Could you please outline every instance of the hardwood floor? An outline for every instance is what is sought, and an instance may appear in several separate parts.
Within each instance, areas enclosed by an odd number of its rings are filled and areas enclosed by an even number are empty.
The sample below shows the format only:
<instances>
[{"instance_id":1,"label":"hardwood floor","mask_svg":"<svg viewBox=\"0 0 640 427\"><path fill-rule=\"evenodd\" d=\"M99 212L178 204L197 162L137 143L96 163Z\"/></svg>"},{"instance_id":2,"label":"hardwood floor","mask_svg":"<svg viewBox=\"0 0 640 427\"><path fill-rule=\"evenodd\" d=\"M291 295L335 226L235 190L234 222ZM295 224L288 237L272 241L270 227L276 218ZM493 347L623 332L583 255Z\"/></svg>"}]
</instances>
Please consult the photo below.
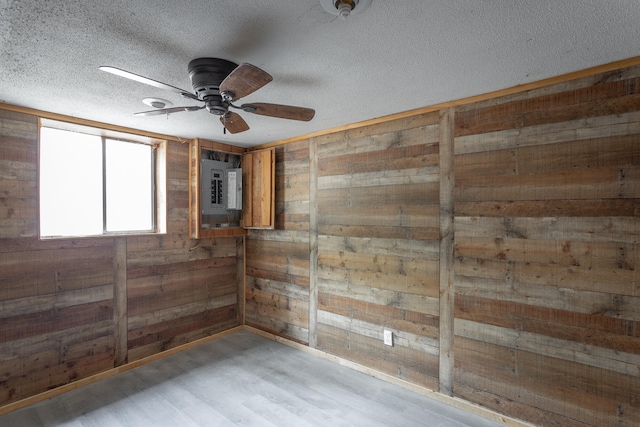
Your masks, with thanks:
<instances>
[{"instance_id":1,"label":"hardwood floor","mask_svg":"<svg viewBox=\"0 0 640 427\"><path fill-rule=\"evenodd\" d=\"M166 426L176 427L201 426L367 426L493 427L501 425L457 409L427 397L251 333L243 331L216 340L8 414L0 416L0 425L5 427L58 426L86 427L101 426L117 427Z\"/></svg>"}]
</instances>

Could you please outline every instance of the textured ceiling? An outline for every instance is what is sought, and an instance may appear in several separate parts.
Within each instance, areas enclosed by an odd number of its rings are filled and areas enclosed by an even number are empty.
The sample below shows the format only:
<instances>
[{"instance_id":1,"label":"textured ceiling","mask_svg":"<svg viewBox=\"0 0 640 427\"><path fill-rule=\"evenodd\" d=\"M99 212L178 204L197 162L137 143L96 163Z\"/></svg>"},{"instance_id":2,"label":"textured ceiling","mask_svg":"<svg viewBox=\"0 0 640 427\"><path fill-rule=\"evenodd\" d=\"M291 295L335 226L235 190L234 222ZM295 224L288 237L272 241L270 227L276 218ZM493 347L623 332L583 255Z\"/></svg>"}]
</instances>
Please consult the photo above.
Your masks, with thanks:
<instances>
[{"instance_id":1,"label":"textured ceiling","mask_svg":"<svg viewBox=\"0 0 640 427\"><path fill-rule=\"evenodd\" d=\"M245 146L253 146L500 89L640 55L640 3L636 0L448 0L373 0L371 8L344 21L326 13L317 0L234 0L110 1L90 2L83 0L0 0L0 102L186 138L199 137ZM185 89L191 89L186 66L191 59L208 56L224 58L237 63L249 62L272 74L274 81L240 102L270 102L315 108L317 116L310 122L297 122L242 113L251 130L235 135L224 135L218 119L204 110L151 117L134 117L132 113L151 109L140 101L147 96L169 99L174 106L198 104L171 93L97 70L100 65L111 65Z\"/></svg>"}]
</instances>

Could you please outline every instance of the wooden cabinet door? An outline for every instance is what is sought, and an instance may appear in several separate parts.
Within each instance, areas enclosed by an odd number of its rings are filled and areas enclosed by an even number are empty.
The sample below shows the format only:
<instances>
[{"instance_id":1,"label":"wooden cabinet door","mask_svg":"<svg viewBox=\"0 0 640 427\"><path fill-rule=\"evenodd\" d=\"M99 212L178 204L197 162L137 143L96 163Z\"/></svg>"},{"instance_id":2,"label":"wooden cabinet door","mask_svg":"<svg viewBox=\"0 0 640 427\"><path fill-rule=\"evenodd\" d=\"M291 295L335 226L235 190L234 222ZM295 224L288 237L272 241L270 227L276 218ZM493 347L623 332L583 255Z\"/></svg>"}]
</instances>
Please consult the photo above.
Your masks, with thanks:
<instances>
[{"instance_id":1,"label":"wooden cabinet door","mask_svg":"<svg viewBox=\"0 0 640 427\"><path fill-rule=\"evenodd\" d=\"M243 177L243 215L244 227L250 229L273 229L275 226L275 148L269 148L267 149L249 152L244 154L242 163Z\"/></svg>"}]
</instances>

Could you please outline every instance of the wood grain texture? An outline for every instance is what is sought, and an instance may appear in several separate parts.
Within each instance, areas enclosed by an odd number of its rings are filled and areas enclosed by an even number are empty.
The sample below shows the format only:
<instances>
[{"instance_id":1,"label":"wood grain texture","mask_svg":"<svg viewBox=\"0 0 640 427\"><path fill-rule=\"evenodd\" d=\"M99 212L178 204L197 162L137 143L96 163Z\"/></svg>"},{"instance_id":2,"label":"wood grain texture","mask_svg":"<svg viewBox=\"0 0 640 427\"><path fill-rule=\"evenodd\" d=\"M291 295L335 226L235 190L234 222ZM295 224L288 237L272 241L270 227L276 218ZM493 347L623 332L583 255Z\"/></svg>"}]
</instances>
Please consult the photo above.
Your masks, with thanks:
<instances>
[{"instance_id":1,"label":"wood grain texture","mask_svg":"<svg viewBox=\"0 0 640 427\"><path fill-rule=\"evenodd\" d=\"M536 125L565 122L578 119L606 116L625 113L633 111L640 101L640 77L630 77L625 79L606 80L596 85L567 90L559 93L543 94L536 98L520 100L474 109L468 108L456 115L456 136L461 136Z\"/></svg>"},{"instance_id":2,"label":"wood grain texture","mask_svg":"<svg viewBox=\"0 0 640 427\"><path fill-rule=\"evenodd\" d=\"M292 219L310 206L313 233L317 235L317 269L310 270L310 283L317 279L317 348L415 383L428 385L508 415L544 426L635 426L638 422L637 382L640 350L637 332L640 308L638 271L640 235L640 124L640 66L628 63L624 69L607 68L602 74L581 74L579 80L557 79L528 89L500 92L501 97L479 96L475 103L467 102L340 129L291 142L297 147L312 143L317 169L317 194L306 203L302 190L307 177L289 176L278 185L291 187L288 201L280 200ZM282 171L307 171L304 159L281 156L277 167ZM393 329L399 351L380 346L383 328ZM292 244L291 234L278 232L268 238ZM449 133L439 119L451 113ZM287 152L287 144L277 146L281 153Z\"/></svg>"},{"instance_id":3,"label":"wood grain texture","mask_svg":"<svg viewBox=\"0 0 640 427\"><path fill-rule=\"evenodd\" d=\"M317 143L311 139L309 146L309 252L309 337L309 345L312 349L317 347L318 337L317 327L318 323L318 309L319 303L318 280L318 251L319 247L318 240L318 169Z\"/></svg>"},{"instance_id":4,"label":"wood grain texture","mask_svg":"<svg viewBox=\"0 0 640 427\"><path fill-rule=\"evenodd\" d=\"M150 236L38 240L37 183L37 155L38 117L24 112L0 109L0 365L3 375L0 385L0 405L28 398L45 391L76 382L132 361L238 325L237 310L238 299L235 238L218 242L195 242L189 238L188 215L189 155L187 145L170 141L166 149L167 234Z\"/></svg>"},{"instance_id":5,"label":"wood grain texture","mask_svg":"<svg viewBox=\"0 0 640 427\"><path fill-rule=\"evenodd\" d=\"M31 426L94 425L128 427L144 425L165 426L277 426L286 427L340 425L360 426L423 425L425 420L441 427L499 427L498 417L490 413L472 414L433 398L381 380L370 375L248 332L238 332L184 351L166 358L53 398L34 406L0 416L0 424L7 427ZM525 427L516 423L508 425Z\"/></svg>"},{"instance_id":6,"label":"wood grain texture","mask_svg":"<svg viewBox=\"0 0 640 427\"><path fill-rule=\"evenodd\" d=\"M586 72L536 85L446 106L453 109L453 147L446 145L447 132L440 123L443 106L299 139L276 148L276 230L251 232L246 241L246 323L417 385L444 390L453 378L452 396L540 426L599 427L632 427L640 423L640 335L640 284L637 272L640 261L640 67L634 62L596 74ZM13 110L0 117L4 121L0 159L8 172L1 180L0 255L4 275L0 295L3 312L12 313L0 335L9 344L0 344L4 372L12 373L2 385L3 402L78 378L114 362L113 307L113 243L112 239L51 243L35 239L35 143L32 117ZM172 142L168 172L169 230L165 237L127 238L129 358L137 359L238 324L236 238L189 241L188 188L187 148ZM393 330L396 346L385 347L380 337L384 328ZM450 253L442 234L453 231L453 260L444 258ZM76 365L46 363L58 360L63 347ZM454 280L441 295L441 273Z\"/></svg>"},{"instance_id":7,"label":"wood grain texture","mask_svg":"<svg viewBox=\"0 0 640 427\"><path fill-rule=\"evenodd\" d=\"M308 144L292 144L275 149L276 166L275 175L277 202L275 231L261 230L251 230L246 241L246 324L304 343L309 343L310 338L309 323L312 307L310 299L310 271L311 253L309 229L310 153Z\"/></svg>"},{"instance_id":8,"label":"wood grain texture","mask_svg":"<svg viewBox=\"0 0 640 427\"><path fill-rule=\"evenodd\" d=\"M221 326L229 327L238 325L237 240L243 237L235 237L213 240L200 240L196 246L190 248L182 241L150 236L151 237L129 238L132 243L128 246L128 323L129 359L133 360L221 331Z\"/></svg>"},{"instance_id":9,"label":"wood grain texture","mask_svg":"<svg viewBox=\"0 0 640 427\"><path fill-rule=\"evenodd\" d=\"M456 113L455 275L456 291L455 317L456 395L542 426L634 426L640 418L639 390L640 342L638 335L640 299L637 273L639 233L638 206L640 186L638 175L640 136L637 67L555 87L504 100L467 106Z\"/></svg>"},{"instance_id":10,"label":"wood grain texture","mask_svg":"<svg viewBox=\"0 0 640 427\"><path fill-rule=\"evenodd\" d=\"M244 228L271 229L275 227L275 191L276 185L275 162L275 149L272 148L243 154L243 180L244 184L243 193L243 224Z\"/></svg>"},{"instance_id":11,"label":"wood grain texture","mask_svg":"<svg viewBox=\"0 0 640 427\"><path fill-rule=\"evenodd\" d=\"M454 385L454 370L455 356L453 352L454 348L454 307L455 295L454 262L454 201L455 179L453 130L455 126L453 108L441 112L440 131L440 204L439 219L440 229L439 252L439 266L440 330L439 341L440 345L439 354L439 391L452 397Z\"/></svg>"},{"instance_id":12,"label":"wood grain texture","mask_svg":"<svg viewBox=\"0 0 640 427\"><path fill-rule=\"evenodd\" d=\"M439 140L439 115L428 114L352 131L334 137L316 138L318 161L318 271L318 348L398 377L436 389L438 382L439 333L438 326L440 290L439 279L439 195L440 187ZM384 328L394 331L394 347L385 347L381 341Z\"/></svg>"},{"instance_id":13,"label":"wood grain texture","mask_svg":"<svg viewBox=\"0 0 640 427\"><path fill-rule=\"evenodd\" d=\"M113 266L114 270L113 274L114 280L114 333L115 351L115 365L119 366L127 362L128 353L127 338L127 319L128 315L127 304L127 247L126 238L116 238L114 241L114 262Z\"/></svg>"}]
</instances>

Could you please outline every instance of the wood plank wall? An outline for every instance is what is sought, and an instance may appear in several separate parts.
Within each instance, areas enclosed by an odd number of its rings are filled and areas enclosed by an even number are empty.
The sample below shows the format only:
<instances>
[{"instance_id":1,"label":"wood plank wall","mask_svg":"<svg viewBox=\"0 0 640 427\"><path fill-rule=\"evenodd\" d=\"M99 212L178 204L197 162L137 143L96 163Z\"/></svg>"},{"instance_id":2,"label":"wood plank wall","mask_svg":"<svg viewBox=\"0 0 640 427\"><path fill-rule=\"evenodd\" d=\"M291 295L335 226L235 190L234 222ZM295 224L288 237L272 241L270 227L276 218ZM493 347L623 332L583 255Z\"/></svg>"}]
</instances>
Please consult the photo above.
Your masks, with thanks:
<instances>
[{"instance_id":1,"label":"wood plank wall","mask_svg":"<svg viewBox=\"0 0 640 427\"><path fill-rule=\"evenodd\" d=\"M274 230L248 236L247 270L247 317L251 324L414 383L541 426L596 427L640 425L640 191L640 65L522 92L277 146L279 222ZM383 328L394 330L395 347L383 346ZM310 316L301 315L306 306Z\"/></svg>"},{"instance_id":2,"label":"wood plank wall","mask_svg":"<svg viewBox=\"0 0 640 427\"><path fill-rule=\"evenodd\" d=\"M439 115L435 112L407 119L340 133L317 139L318 173L318 348L433 389L437 389L438 367L438 338L439 284L438 266L439 210ZM393 330L395 342L393 347L380 345L384 328Z\"/></svg>"},{"instance_id":3,"label":"wood plank wall","mask_svg":"<svg viewBox=\"0 0 640 427\"><path fill-rule=\"evenodd\" d=\"M74 239L39 241L37 237L37 116L0 109L0 406L7 404L176 346L239 325L238 305L237 238L195 241L188 238L188 146L170 141L168 151L168 233L162 236Z\"/></svg>"},{"instance_id":4,"label":"wood plank wall","mask_svg":"<svg viewBox=\"0 0 640 427\"><path fill-rule=\"evenodd\" d=\"M455 288L455 322L456 395L543 426L640 426L640 275L640 148L640 68L636 67L459 108L455 117Z\"/></svg>"},{"instance_id":5,"label":"wood plank wall","mask_svg":"<svg viewBox=\"0 0 640 427\"><path fill-rule=\"evenodd\" d=\"M258 327L300 342L308 343L309 295L309 263L310 257L309 234L309 148L307 142L284 145L276 148L276 225L277 233L259 230L251 230L246 242L246 325Z\"/></svg>"}]
</instances>

